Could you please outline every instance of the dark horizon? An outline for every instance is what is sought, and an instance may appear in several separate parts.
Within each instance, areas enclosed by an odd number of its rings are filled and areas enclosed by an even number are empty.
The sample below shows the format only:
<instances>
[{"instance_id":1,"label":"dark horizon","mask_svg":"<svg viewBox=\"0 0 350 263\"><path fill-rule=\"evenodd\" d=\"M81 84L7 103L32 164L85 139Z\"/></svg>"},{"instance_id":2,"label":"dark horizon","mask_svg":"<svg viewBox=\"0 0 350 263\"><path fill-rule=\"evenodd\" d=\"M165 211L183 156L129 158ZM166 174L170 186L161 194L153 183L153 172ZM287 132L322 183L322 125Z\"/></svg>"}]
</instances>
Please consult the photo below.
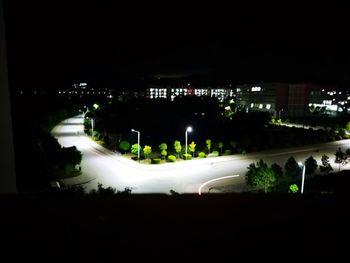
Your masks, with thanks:
<instances>
[{"instance_id":1,"label":"dark horizon","mask_svg":"<svg viewBox=\"0 0 350 263\"><path fill-rule=\"evenodd\" d=\"M145 9L101 4L62 4L24 3L20 5L6 0L4 4L5 13L10 79L14 87L33 87L39 85L46 89L80 80L110 83L121 81L141 81L153 76L168 75L186 76L198 73L206 81L243 83L256 81L273 82L316 82L346 86L350 83L350 60L349 45L342 16L331 9L314 11L302 8L260 12L256 10L244 9L227 14L223 12L224 7L205 10L203 13L180 10L157 10L150 6Z\"/></svg>"}]
</instances>

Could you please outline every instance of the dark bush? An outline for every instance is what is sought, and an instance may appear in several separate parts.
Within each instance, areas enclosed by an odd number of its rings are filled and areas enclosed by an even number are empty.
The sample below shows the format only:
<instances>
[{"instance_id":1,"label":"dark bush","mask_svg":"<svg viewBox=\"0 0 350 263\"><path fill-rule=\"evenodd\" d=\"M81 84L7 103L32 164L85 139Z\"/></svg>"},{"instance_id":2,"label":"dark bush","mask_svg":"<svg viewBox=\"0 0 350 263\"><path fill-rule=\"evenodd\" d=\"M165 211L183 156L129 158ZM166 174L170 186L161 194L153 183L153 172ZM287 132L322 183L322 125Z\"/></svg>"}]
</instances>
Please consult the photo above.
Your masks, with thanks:
<instances>
[{"instance_id":1,"label":"dark bush","mask_svg":"<svg viewBox=\"0 0 350 263\"><path fill-rule=\"evenodd\" d=\"M231 150L228 149L227 151L226 149L223 155L231 155Z\"/></svg>"},{"instance_id":2,"label":"dark bush","mask_svg":"<svg viewBox=\"0 0 350 263\"><path fill-rule=\"evenodd\" d=\"M152 164L160 164L161 160L160 158L153 158L151 161Z\"/></svg>"}]
</instances>

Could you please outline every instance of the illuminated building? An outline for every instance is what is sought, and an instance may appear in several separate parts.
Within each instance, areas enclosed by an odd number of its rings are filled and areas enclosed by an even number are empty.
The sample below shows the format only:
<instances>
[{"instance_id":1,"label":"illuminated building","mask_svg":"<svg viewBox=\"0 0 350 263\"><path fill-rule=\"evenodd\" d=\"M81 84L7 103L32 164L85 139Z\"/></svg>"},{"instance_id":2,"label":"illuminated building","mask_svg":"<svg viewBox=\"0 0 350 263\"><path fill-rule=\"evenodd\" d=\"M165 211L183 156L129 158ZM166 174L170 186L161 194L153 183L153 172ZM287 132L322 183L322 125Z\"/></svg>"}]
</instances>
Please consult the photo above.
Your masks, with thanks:
<instances>
[{"instance_id":1,"label":"illuminated building","mask_svg":"<svg viewBox=\"0 0 350 263\"><path fill-rule=\"evenodd\" d=\"M262 83L260 84L250 84L238 85L236 90L237 94L236 100L237 106L243 108L246 112L253 111L263 111L268 112L273 116L277 117L286 116L305 116L311 112L309 107L318 108L323 108L325 113L340 112L344 110L348 110L347 105L350 98L347 91L340 91L334 86L319 85L308 83L295 84L287 83Z\"/></svg>"},{"instance_id":2,"label":"illuminated building","mask_svg":"<svg viewBox=\"0 0 350 263\"><path fill-rule=\"evenodd\" d=\"M152 99L169 99L173 102L176 97L192 96L203 97L212 97L216 98L221 102L226 98L230 97L231 98L235 97L235 89L224 87L213 87L209 86L205 87L194 87L187 83L187 86L183 85L171 86L164 86L150 85L147 90L147 98Z\"/></svg>"}]
</instances>

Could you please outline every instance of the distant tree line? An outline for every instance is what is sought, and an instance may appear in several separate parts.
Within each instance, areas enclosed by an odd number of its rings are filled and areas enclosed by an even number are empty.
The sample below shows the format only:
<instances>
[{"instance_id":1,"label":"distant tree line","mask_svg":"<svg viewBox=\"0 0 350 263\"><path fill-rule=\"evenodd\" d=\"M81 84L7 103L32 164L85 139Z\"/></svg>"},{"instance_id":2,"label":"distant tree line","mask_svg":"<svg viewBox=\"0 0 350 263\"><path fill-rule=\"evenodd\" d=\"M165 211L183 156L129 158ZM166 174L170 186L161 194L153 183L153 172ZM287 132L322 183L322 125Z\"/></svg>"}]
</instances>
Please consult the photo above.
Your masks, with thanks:
<instances>
[{"instance_id":1,"label":"distant tree line","mask_svg":"<svg viewBox=\"0 0 350 263\"><path fill-rule=\"evenodd\" d=\"M172 145L175 140L183 143L185 128L190 124L194 129L189 135L189 142L194 141L196 145L196 150L192 151L193 147L189 145L189 154L192 154L192 158L196 156L204 156L200 152L208 154L206 141L209 137L214 142L210 146L221 155L246 153L265 150L299 146L333 141L348 138L346 128L325 130L321 129L317 130L271 125L271 116L265 112L252 112L248 113L238 112L227 118L216 99L193 97L176 98L171 104L168 100L156 100L138 99L125 103L116 101L103 107L94 113L96 125L93 137L104 142L106 147L115 150L127 151L120 147L120 143L125 141L131 145L135 144L137 138L130 131L131 127L141 131L142 149L147 145L151 147L152 151L148 157L165 159L166 155L158 154L158 148L160 144ZM184 156L181 150L168 154L179 158ZM91 123L86 123L86 132L90 134ZM285 122L289 120L276 119L275 122ZM173 147L169 147L166 152L171 152Z\"/></svg>"}]
</instances>

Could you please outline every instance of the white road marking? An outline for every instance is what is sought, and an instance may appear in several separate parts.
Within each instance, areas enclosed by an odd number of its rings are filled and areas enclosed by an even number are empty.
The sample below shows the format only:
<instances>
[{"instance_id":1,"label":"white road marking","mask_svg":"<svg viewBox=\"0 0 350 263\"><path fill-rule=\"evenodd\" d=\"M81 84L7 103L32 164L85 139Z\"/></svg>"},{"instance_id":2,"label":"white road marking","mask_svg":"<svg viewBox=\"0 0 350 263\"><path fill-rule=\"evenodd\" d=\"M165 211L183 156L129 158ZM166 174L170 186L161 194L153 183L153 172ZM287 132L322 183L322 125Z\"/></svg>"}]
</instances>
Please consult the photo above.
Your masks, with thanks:
<instances>
[{"instance_id":1,"label":"white road marking","mask_svg":"<svg viewBox=\"0 0 350 263\"><path fill-rule=\"evenodd\" d=\"M227 176L213 179L206 182L201 185L198 190L198 194L201 195L201 191L204 186L212 182L225 179L237 177L240 175L230 175L232 176Z\"/></svg>"}]
</instances>

